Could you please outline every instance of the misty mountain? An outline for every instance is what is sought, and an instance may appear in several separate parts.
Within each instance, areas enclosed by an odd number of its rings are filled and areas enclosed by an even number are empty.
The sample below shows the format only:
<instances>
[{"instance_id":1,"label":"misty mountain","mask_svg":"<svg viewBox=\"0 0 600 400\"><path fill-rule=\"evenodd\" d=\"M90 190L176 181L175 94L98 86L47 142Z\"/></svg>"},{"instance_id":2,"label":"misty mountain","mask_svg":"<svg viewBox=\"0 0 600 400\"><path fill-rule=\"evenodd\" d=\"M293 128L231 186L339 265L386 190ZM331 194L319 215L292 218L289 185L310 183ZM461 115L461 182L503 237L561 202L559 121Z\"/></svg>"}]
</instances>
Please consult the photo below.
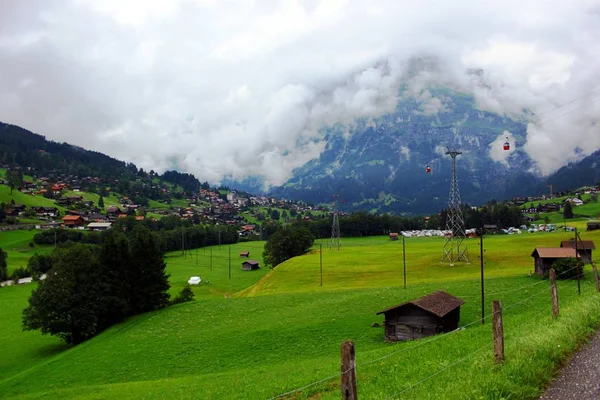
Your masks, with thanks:
<instances>
[{"instance_id":1,"label":"misty mountain","mask_svg":"<svg viewBox=\"0 0 600 400\"><path fill-rule=\"evenodd\" d=\"M540 184L541 179L530 172L533 162L521 147L525 144L526 126L502 116L479 110L471 96L443 88L431 88L428 98L418 98L405 94L393 113L370 120L359 120L349 129L339 126L329 127L326 135L327 147L320 156L294 171L293 177L282 185L271 189L271 195L317 203L330 202L335 194L344 200L343 209L401 213L425 213L438 211L447 205L449 186L451 175L451 157L444 154L448 145L464 152L456 159L462 202L475 205L494 199L500 200L524 193ZM511 132L511 151L503 153L502 145L505 128ZM499 161L492 160L490 150L494 150ZM424 172L427 165L431 166L431 173Z\"/></svg>"},{"instance_id":2,"label":"misty mountain","mask_svg":"<svg viewBox=\"0 0 600 400\"><path fill-rule=\"evenodd\" d=\"M546 179L543 186L537 189L540 192L547 192L547 185L552 185L554 191L563 191L571 189L576 189L588 185L597 185L600 181L600 150L599 150L577 162L570 163L562 167Z\"/></svg>"}]
</instances>

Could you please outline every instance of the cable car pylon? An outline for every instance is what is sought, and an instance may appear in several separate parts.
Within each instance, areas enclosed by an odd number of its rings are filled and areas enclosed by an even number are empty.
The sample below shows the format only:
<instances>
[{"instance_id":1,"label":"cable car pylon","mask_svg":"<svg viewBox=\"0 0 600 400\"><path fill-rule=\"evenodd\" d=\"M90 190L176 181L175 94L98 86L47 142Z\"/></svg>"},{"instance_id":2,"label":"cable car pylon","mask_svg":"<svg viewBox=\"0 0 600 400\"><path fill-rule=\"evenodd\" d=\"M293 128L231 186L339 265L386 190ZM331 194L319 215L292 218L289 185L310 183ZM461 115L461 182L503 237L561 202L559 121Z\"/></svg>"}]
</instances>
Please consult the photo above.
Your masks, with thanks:
<instances>
[{"instance_id":1,"label":"cable car pylon","mask_svg":"<svg viewBox=\"0 0 600 400\"><path fill-rule=\"evenodd\" d=\"M469 263L467 247L463 242L466 236L463 216L461 206L461 202L457 176L456 169L456 157L463 153L455 149L448 147L445 154L451 156L452 160L452 174L449 195L448 209L446 219L446 230L449 232L443 247L443 252L442 263L449 263L452 267L455 262L463 261Z\"/></svg>"}]
</instances>

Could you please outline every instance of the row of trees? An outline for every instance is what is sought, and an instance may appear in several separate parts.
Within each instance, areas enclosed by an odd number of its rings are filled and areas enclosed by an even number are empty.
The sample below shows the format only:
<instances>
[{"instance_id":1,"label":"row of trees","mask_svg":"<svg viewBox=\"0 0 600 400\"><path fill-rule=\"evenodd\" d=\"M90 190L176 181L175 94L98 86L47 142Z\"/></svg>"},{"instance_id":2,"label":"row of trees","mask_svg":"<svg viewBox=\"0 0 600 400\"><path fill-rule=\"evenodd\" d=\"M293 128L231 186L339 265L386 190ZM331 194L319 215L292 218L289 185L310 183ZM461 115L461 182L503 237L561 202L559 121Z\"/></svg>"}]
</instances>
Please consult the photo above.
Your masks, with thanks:
<instances>
[{"instance_id":1,"label":"row of trees","mask_svg":"<svg viewBox=\"0 0 600 400\"><path fill-rule=\"evenodd\" d=\"M162 253L154 235L145 226L137 225L129 236L117 231L109 231L104 235L102 245L94 245L78 243L55 249L51 257L51 267L45 280L41 281L30 297L28 306L23 313L23 330L39 330L44 334L54 335L72 344L77 344L92 337L108 327L130 316L164 307L169 303L169 284Z\"/></svg>"},{"instance_id":2,"label":"row of trees","mask_svg":"<svg viewBox=\"0 0 600 400\"><path fill-rule=\"evenodd\" d=\"M71 242L102 245L105 241L114 231L120 232L129 237L135 232L137 227L142 227L152 235L160 250L161 254L172 251L195 248L220 244L229 244L236 243L239 237L236 228L231 226L193 225L188 223L177 226L169 226L173 229L157 229L161 222L143 221L137 221L133 218L125 218L117 221L109 231L87 233L78 230L54 228L42 231L33 236L33 241L37 244L57 244Z\"/></svg>"}]
</instances>

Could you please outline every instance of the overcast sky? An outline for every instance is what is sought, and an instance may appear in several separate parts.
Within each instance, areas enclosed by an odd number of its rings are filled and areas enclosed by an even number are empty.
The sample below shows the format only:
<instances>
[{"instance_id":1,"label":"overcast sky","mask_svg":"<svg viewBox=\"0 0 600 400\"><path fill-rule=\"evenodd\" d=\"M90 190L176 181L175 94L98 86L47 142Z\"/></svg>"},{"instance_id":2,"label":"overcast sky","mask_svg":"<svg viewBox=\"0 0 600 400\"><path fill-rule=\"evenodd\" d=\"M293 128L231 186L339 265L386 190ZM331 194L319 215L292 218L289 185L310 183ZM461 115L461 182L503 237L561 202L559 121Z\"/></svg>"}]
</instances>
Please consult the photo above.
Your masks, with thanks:
<instances>
[{"instance_id":1,"label":"overcast sky","mask_svg":"<svg viewBox=\"0 0 600 400\"><path fill-rule=\"evenodd\" d=\"M443 112L443 105L426 91L428 86L443 84L475 95L480 108L522 119L524 108L536 114L530 118L526 148L543 175L600 147L600 0L409 1L393 0L351 1L197 0L0 0L0 120L25 127L50 139L72 143L160 172L173 168L194 173L199 179L217 183L225 174L237 178L258 174L274 185L288 179L293 169L318 156L324 147L320 129L335 123L350 125L355 118L377 116L393 110L398 100L398 87L412 70L411 93L422 101L422 112ZM482 87L479 80L464 73L467 68L483 68L486 87ZM414 76L416 60L428 60L435 65ZM491 147L492 156L500 162L507 156ZM578 98L563 108L552 109Z\"/></svg>"}]
</instances>

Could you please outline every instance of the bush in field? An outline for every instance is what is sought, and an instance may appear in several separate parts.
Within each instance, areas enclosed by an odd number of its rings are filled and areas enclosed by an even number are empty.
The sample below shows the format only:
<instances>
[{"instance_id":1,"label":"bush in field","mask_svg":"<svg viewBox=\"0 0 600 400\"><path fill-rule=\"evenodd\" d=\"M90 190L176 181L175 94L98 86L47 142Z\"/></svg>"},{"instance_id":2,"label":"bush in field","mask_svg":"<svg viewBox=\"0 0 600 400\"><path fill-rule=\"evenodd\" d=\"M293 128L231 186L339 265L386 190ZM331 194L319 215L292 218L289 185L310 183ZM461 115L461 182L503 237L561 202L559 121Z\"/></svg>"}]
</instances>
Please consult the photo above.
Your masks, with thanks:
<instances>
[{"instance_id":1,"label":"bush in field","mask_svg":"<svg viewBox=\"0 0 600 400\"><path fill-rule=\"evenodd\" d=\"M583 264L578 265L578 261L574 258L566 258L564 259L558 259L552 264L552 268L555 270L557 279L567 279L576 278L578 274L583 274Z\"/></svg>"},{"instance_id":2,"label":"bush in field","mask_svg":"<svg viewBox=\"0 0 600 400\"><path fill-rule=\"evenodd\" d=\"M182 303L192 301L194 300L194 294L190 286L186 285L175 298L171 301L171 305L179 304Z\"/></svg>"},{"instance_id":3,"label":"bush in field","mask_svg":"<svg viewBox=\"0 0 600 400\"><path fill-rule=\"evenodd\" d=\"M31 276L30 272L27 268L23 267L18 267L20 268L15 269L11 275L11 280L15 281L16 280L24 278Z\"/></svg>"}]
</instances>

